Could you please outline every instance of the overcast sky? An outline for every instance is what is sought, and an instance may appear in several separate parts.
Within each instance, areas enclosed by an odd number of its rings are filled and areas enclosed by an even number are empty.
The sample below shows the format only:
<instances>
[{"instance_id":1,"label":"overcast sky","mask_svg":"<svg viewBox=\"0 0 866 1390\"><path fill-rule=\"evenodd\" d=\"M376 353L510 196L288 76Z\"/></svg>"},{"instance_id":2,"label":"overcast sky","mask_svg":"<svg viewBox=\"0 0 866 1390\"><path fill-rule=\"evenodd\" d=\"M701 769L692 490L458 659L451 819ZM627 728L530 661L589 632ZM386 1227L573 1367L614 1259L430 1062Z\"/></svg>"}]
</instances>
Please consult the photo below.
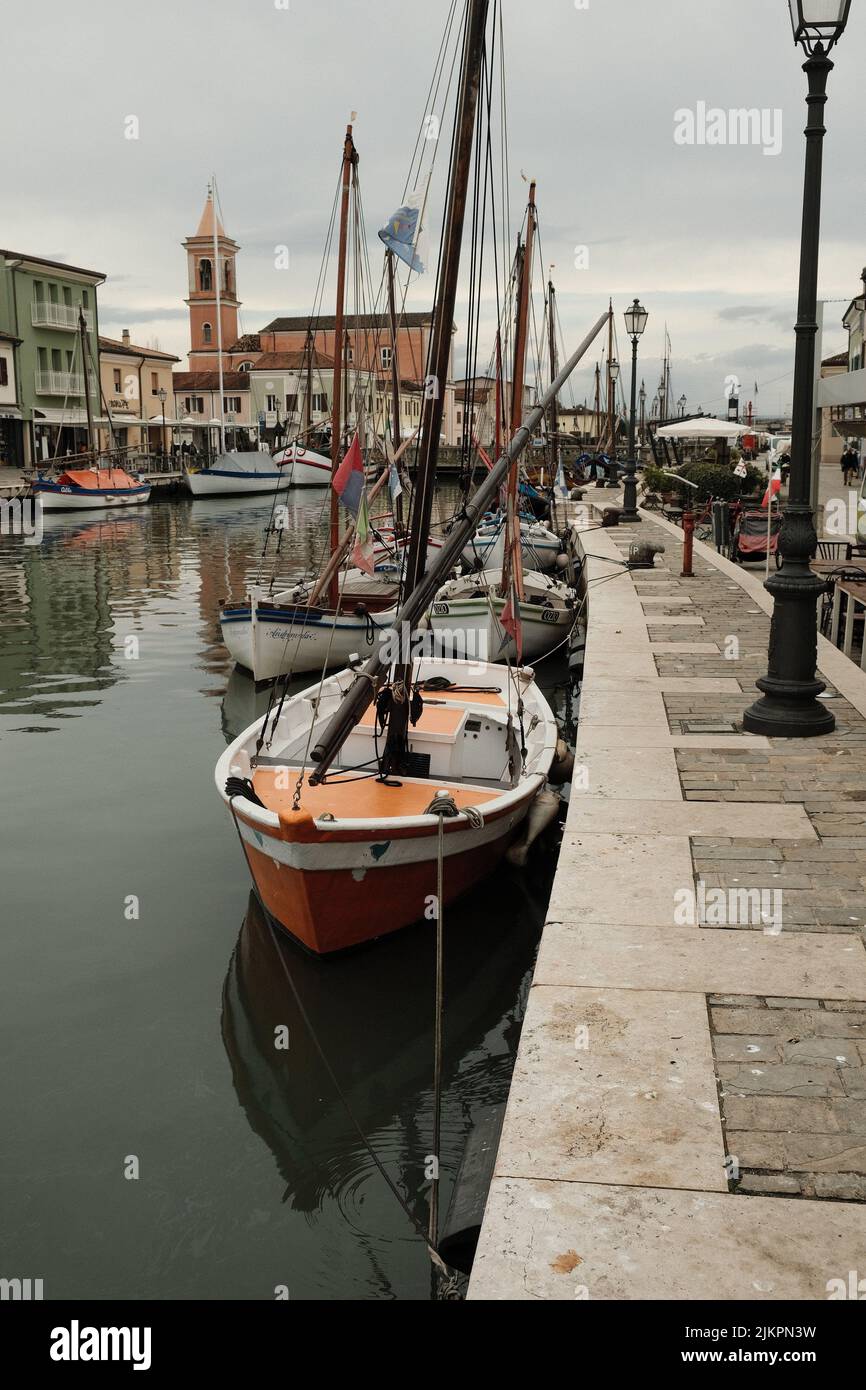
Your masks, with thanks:
<instances>
[{"instance_id":1,"label":"overcast sky","mask_svg":"<svg viewBox=\"0 0 866 1390\"><path fill-rule=\"evenodd\" d=\"M45 0L27 7L2 0L4 139L0 245L101 270L109 277L100 294L102 331L184 354L188 348L185 257L179 243L196 228L212 169L217 175L227 230L243 247L238 266L243 331L257 331L278 313L307 313L335 188L344 124L354 108L370 244L401 196L450 0L287 0L157 0ZM621 312L637 294L652 314L640 354L648 388L658 381L666 321L673 345L673 385L693 409L722 410L725 377L735 373L750 396L757 380L761 412L786 410L790 402L805 125L805 80L783 0L504 0L513 207L526 200L520 170L536 178L544 257L553 264L566 343L577 343L612 295L625 357ZM820 294L827 300L825 355L845 346L840 314L857 291L866 253L864 229L863 60L866 55L866 0L854 0L849 28L835 53L827 117ZM706 107L766 109L772 143L778 143L772 112L781 111L781 151L767 156L760 145L685 145L675 143L675 112ZM407 307L426 308L433 290L431 276L416 282ZM289 246L290 269L275 269L274 247ZM592 390L585 372L574 379L577 400ZM138 117L139 139L125 139L127 117ZM589 268L574 265L577 246L588 247ZM438 236L440 199L431 225Z\"/></svg>"}]
</instances>

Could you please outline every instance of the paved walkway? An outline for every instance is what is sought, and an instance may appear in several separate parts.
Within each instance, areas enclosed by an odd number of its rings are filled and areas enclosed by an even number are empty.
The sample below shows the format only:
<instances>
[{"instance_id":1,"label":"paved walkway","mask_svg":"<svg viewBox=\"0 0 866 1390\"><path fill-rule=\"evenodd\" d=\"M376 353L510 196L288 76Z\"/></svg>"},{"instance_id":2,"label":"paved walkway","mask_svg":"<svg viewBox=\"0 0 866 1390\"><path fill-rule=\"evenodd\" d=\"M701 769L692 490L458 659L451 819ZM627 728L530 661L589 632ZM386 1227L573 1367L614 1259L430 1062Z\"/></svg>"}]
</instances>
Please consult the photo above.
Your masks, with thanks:
<instances>
[{"instance_id":1,"label":"paved walkway","mask_svg":"<svg viewBox=\"0 0 866 1390\"><path fill-rule=\"evenodd\" d=\"M742 714L765 667L771 604L760 579L697 545L694 580L681 580L681 532L647 515L639 528L582 533L589 577L589 626L575 777L562 854L532 987L496 1169L469 1294L474 1299L826 1299L829 1282L866 1269L866 675L822 640L819 659L839 728L831 738L803 742L761 739L742 734ZM628 573L617 563L636 534L668 546L655 571Z\"/></svg>"}]
</instances>

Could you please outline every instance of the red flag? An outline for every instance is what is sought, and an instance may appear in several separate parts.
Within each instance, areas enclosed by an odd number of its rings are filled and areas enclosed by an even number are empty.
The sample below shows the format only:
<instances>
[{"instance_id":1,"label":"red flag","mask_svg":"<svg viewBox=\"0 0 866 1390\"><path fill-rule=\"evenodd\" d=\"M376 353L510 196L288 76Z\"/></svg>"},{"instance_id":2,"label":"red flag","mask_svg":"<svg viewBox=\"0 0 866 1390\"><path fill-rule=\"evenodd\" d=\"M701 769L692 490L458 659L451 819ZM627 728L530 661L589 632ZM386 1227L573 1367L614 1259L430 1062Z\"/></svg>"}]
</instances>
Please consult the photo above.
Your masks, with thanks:
<instances>
[{"instance_id":1,"label":"red flag","mask_svg":"<svg viewBox=\"0 0 866 1390\"><path fill-rule=\"evenodd\" d=\"M522 662L523 642L519 600L517 599L513 583L509 589L509 596L502 610L500 621L504 630L515 642L518 662Z\"/></svg>"},{"instance_id":2,"label":"red flag","mask_svg":"<svg viewBox=\"0 0 866 1390\"><path fill-rule=\"evenodd\" d=\"M765 494L761 504L762 508L769 506L771 496L775 498L781 492L781 473L777 470L773 475L769 486Z\"/></svg>"},{"instance_id":3,"label":"red flag","mask_svg":"<svg viewBox=\"0 0 866 1390\"><path fill-rule=\"evenodd\" d=\"M357 432L349 449L333 477L333 486L343 504L351 514L357 517L365 484L364 464Z\"/></svg>"}]
</instances>

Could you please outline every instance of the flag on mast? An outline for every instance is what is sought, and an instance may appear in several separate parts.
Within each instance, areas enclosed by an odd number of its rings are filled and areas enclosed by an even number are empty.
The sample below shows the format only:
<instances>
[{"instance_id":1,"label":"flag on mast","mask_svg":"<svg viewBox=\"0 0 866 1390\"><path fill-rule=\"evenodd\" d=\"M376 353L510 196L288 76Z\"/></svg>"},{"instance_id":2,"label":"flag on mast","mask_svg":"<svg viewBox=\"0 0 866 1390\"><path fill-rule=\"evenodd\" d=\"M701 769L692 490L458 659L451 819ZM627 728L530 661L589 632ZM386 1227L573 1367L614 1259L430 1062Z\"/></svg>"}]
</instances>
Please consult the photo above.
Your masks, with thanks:
<instances>
[{"instance_id":1,"label":"flag on mast","mask_svg":"<svg viewBox=\"0 0 866 1390\"><path fill-rule=\"evenodd\" d=\"M502 627L506 634L506 638L503 642L498 655L507 647L509 639L514 641L516 649L518 663L522 663L523 645L522 624L519 600L517 596L513 577L509 585L508 597L501 614L500 621Z\"/></svg>"},{"instance_id":2,"label":"flag on mast","mask_svg":"<svg viewBox=\"0 0 866 1390\"><path fill-rule=\"evenodd\" d=\"M771 497L775 498L781 492L781 471L777 469L773 474L769 485L762 500L761 507L768 507L770 504Z\"/></svg>"},{"instance_id":3,"label":"flag on mast","mask_svg":"<svg viewBox=\"0 0 866 1390\"><path fill-rule=\"evenodd\" d=\"M362 492L356 522L356 537L352 555L352 562L359 568L371 575L375 574L374 551L371 532L366 486Z\"/></svg>"},{"instance_id":4,"label":"flag on mast","mask_svg":"<svg viewBox=\"0 0 866 1390\"><path fill-rule=\"evenodd\" d=\"M357 519L362 501L365 497L365 477L363 460L357 431L351 445L334 476L332 485L344 507Z\"/></svg>"},{"instance_id":5,"label":"flag on mast","mask_svg":"<svg viewBox=\"0 0 866 1390\"><path fill-rule=\"evenodd\" d=\"M419 274L425 273L428 259L425 232L422 219L422 194L417 189L392 216L385 227L378 232L379 240L412 270Z\"/></svg>"}]
</instances>

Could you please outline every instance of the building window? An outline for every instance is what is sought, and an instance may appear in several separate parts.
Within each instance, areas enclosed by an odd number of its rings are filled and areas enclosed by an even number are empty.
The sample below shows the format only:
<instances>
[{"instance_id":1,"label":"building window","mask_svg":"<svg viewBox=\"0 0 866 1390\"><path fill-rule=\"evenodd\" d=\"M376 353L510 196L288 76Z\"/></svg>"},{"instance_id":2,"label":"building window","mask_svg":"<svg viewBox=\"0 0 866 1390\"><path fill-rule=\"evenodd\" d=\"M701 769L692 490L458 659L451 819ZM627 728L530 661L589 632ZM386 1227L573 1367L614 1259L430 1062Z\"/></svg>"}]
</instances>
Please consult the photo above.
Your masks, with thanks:
<instances>
[{"instance_id":1,"label":"building window","mask_svg":"<svg viewBox=\"0 0 866 1390\"><path fill-rule=\"evenodd\" d=\"M270 394L266 396L266 411L270 413L276 413L278 409L278 404L279 398L274 394Z\"/></svg>"},{"instance_id":2,"label":"building window","mask_svg":"<svg viewBox=\"0 0 866 1390\"><path fill-rule=\"evenodd\" d=\"M237 371L247 373L251 371L253 363L248 361L240 364L237 368Z\"/></svg>"},{"instance_id":3,"label":"building window","mask_svg":"<svg viewBox=\"0 0 866 1390\"><path fill-rule=\"evenodd\" d=\"M298 406L298 395L296 394L286 395L286 412L291 415L297 412Z\"/></svg>"},{"instance_id":4,"label":"building window","mask_svg":"<svg viewBox=\"0 0 866 1390\"><path fill-rule=\"evenodd\" d=\"M380 359L382 368L386 370L390 369L392 363L393 355L392 348L389 346L384 346L380 348Z\"/></svg>"},{"instance_id":5,"label":"building window","mask_svg":"<svg viewBox=\"0 0 866 1390\"><path fill-rule=\"evenodd\" d=\"M71 307L72 303L71 290L68 286L64 286L62 292L64 305Z\"/></svg>"},{"instance_id":6,"label":"building window","mask_svg":"<svg viewBox=\"0 0 866 1390\"><path fill-rule=\"evenodd\" d=\"M44 286L42 281L34 281L33 285L34 297L34 302L41 303L44 299Z\"/></svg>"},{"instance_id":7,"label":"building window","mask_svg":"<svg viewBox=\"0 0 866 1390\"><path fill-rule=\"evenodd\" d=\"M184 401L184 411L186 415L197 414L204 414L204 397L187 397Z\"/></svg>"},{"instance_id":8,"label":"building window","mask_svg":"<svg viewBox=\"0 0 866 1390\"><path fill-rule=\"evenodd\" d=\"M48 370L48 366L47 349L41 346L37 348L38 354L38 365L40 372L44 372Z\"/></svg>"},{"instance_id":9,"label":"building window","mask_svg":"<svg viewBox=\"0 0 866 1390\"><path fill-rule=\"evenodd\" d=\"M328 409L328 399L326 393L314 393L312 397L312 411L318 413L327 413Z\"/></svg>"},{"instance_id":10,"label":"building window","mask_svg":"<svg viewBox=\"0 0 866 1390\"><path fill-rule=\"evenodd\" d=\"M199 261L199 287L202 292L209 292L212 288L212 265L210 260L205 258Z\"/></svg>"},{"instance_id":11,"label":"building window","mask_svg":"<svg viewBox=\"0 0 866 1390\"><path fill-rule=\"evenodd\" d=\"M155 372L151 372L151 393L154 397L158 395L159 385L158 374Z\"/></svg>"},{"instance_id":12,"label":"building window","mask_svg":"<svg viewBox=\"0 0 866 1390\"><path fill-rule=\"evenodd\" d=\"M52 304L56 304L58 301L58 288L56 284L51 283L49 286L49 299Z\"/></svg>"},{"instance_id":13,"label":"building window","mask_svg":"<svg viewBox=\"0 0 866 1390\"><path fill-rule=\"evenodd\" d=\"M226 414L230 413L239 414L241 410L241 396L229 396L223 398L223 409Z\"/></svg>"},{"instance_id":14,"label":"building window","mask_svg":"<svg viewBox=\"0 0 866 1390\"><path fill-rule=\"evenodd\" d=\"M113 389L118 395L122 390L122 376L121 369L117 368L113 368Z\"/></svg>"},{"instance_id":15,"label":"building window","mask_svg":"<svg viewBox=\"0 0 866 1390\"><path fill-rule=\"evenodd\" d=\"M52 370L56 372L60 372L63 370L61 349L52 348L51 352L52 364Z\"/></svg>"},{"instance_id":16,"label":"building window","mask_svg":"<svg viewBox=\"0 0 866 1390\"><path fill-rule=\"evenodd\" d=\"M232 293L231 284L231 265L229 261L225 259L224 266L223 282L226 293L230 294Z\"/></svg>"},{"instance_id":17,"label":"building window","mask_svg":"<svg viewBox=\"0 0 866 1390\"><path fill-rule=\"evenodd\" d=\"M7 386L9 382L8 363L6 356L0 356L0 386Z\"/></svg>"},{"instance_id":18,"label":"building window","mask_svg":"<svg viewBox=\"0 0 866 1390\"><path fill-rule=\"evenodd\" d=\"M212 340L212 328L211 324L207 322L203 324L203 342L206 344L211 344Z\"/></svg>"},{"instance_id":19,"label":"building window","mask_svg":"<svg viewBox=\"0 0 866 1390\"><path fill-rule=\"evenodd\" d=\"M86 311L89 306L89 293L87 289L82 289L82 305Z\"/></svg>"}]
</instances>

